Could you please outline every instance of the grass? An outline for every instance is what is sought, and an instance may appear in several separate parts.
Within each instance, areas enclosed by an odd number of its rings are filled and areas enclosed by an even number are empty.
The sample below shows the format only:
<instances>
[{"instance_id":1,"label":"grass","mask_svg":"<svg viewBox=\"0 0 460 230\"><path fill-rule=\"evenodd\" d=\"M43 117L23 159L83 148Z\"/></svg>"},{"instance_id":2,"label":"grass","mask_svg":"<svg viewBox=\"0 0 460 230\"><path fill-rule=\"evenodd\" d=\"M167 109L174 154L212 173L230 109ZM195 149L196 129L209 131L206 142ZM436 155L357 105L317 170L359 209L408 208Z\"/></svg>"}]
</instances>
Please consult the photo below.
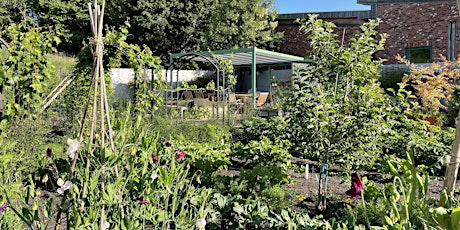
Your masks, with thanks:
<instances>
[{"instance_id":1,"label":"grass","mask_svg":"<svg viewBox=\"0 0 460 230\"><path fill-rule=\"evenodd\" d=\"M71 73L76 64L76 58L67 56L62 54L49 54L52 64L56 67L55 76L55 77L59 79Z\"/></svg>"}]
</instances>

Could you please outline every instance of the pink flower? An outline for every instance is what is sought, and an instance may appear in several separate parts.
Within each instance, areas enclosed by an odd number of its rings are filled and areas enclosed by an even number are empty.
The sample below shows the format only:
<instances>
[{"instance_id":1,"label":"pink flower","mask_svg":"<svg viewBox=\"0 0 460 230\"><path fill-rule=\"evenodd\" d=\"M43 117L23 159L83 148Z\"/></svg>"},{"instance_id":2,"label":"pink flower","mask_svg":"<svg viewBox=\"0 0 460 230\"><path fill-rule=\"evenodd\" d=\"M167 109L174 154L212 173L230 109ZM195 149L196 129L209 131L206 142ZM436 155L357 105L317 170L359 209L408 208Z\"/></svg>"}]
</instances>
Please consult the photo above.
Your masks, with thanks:
<instances>
[{"instance_id":1,"label":"pink flower","mask_svg":"<svg viewBox=\"0 0 460 230\"><path fill-rule=\"evenodd\" d=\"M186 153L182 151L180 152L179 153L175 158L176 160L180 160L181 158L185 157Z\"/></svg>"},{"instance_id":2,"label":"pink flower","mask_svg":"<svg viewBox=\"0 0 460 230\"><path fill-rule=\"evenodd\" d=\"M156 163L158 162L158 158L155 154L152 158L153 162Z\"/></svg>"},{"instance_id":3,"label":"pink flower","mask_svg":"<svg viewBox=\"0 0 460 230\"><path fill-rule=\"evenodd\" d=\"M351 189L350 189L345 193L348 195L352 198L354 198L360 195L362 190L364 189L364 186L359 176L358 172L354 172L351 176Z\"/></svg>"}]
</instances>

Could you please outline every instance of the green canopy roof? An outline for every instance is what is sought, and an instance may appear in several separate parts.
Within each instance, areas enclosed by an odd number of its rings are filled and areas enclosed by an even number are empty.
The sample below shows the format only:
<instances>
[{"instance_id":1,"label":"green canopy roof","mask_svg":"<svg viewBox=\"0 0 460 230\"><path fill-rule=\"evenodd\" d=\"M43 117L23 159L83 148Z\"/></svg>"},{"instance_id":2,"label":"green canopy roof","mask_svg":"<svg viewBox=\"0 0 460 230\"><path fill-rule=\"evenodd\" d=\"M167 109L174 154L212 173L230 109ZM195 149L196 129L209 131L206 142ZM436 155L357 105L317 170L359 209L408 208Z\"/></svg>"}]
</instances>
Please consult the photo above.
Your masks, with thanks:
<instances>
[{"instance_id":1,"label":"green canopy roof","mask_svg":"<svg viewBox=\"0 0 460 230\"><path fill-rule=\"evenodd\" d=\"M312 60L297 56L271 51L265 50L254 47L252 48L246 48L226 50L222 50L203 52L176 53L170 55L171 60L177 58L187 55L192 54L198 54L211 57L213 54L217 56L221 59L226 60L231 59L234 66L250 66L254 64L258 65L261 64L283 64L295 62L312 62ZM202 58L198 56L191 59L193 60L198 61L206 61Z\"/></svg>"}]
</instances>

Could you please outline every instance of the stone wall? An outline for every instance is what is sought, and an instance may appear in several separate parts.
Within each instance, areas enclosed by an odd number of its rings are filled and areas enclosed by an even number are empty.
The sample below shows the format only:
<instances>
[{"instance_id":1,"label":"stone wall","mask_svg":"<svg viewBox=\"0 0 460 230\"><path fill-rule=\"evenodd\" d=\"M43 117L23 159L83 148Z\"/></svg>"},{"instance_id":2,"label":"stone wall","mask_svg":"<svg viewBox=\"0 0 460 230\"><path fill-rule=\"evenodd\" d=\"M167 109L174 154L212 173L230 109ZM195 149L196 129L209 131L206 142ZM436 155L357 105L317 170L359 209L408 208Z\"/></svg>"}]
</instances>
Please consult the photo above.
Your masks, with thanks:
<instances>
[{"instance_id":1,"label":"stone wall","mask_svg":"<svg viewBox=\"0 0 460 230\"><path fill-rule=\"evenodd\" d=\"M110 71L111 82L114 92L114 97L118 99L124 99L132 97L132 89L129 88L129 84L134 81L134 73L133 69L127 68L115 68ZM183 81L190 81L195 79L199 77L203 77L214 73L212 71L198 70L181 70L179 73L179 82L176 81L177 73L177 69L172 72L174 77L172 85L179 84ZM166 80L167 74L169 79L171 74L165 70L161 70L161 76L163 81L168 82L169 86L171 83L171 79ZM151 79L152 70L146 70L145 75L147 79Z\"/></svg>"}]
</instances>

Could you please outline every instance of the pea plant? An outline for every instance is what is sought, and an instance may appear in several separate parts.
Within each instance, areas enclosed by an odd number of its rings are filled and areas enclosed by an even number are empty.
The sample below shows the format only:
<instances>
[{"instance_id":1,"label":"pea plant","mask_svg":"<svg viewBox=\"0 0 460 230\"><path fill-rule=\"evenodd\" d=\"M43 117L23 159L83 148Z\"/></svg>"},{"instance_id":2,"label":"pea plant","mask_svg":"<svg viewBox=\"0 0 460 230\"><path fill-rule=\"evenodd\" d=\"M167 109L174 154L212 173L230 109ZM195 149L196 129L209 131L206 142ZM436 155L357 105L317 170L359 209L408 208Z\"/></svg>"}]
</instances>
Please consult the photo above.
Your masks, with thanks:
<instances>
[{"instance_id":1,"label":"pea plant","mask_svg":"<svg viewBox=\"0 0 460 230\"><path fill-rule=\"evenodd\" d=\"M51 223L60 223L64 220L67 226L73 229L82 228L99 228L100 209L104 204L105 210L105 227L112 229L192 229L197 223L201 226L216 219L218 215L214 209L213 190L203 187L196 187L201 175L192 171L189 162L189 155L193 153L183 151L182 147L170 142L160 142L149 126L145 126L145 118L140 116L133 118L128 110L124 117L114 120L115 141L119 144L115 152L105 148L92 152L75 140L69 140L67 152L69 165L77 150L81 154L76 163L74 175L69 181L68 171L58 171L58 178L53 178L54 192L58 197L45 198L31 178L24 190L15 192L15 196L19 196L22 201L21 205L13 199L12 192L8 191L5 195L9 208L28 226L32 229L47 229ZM65 218L54 220L59 212L65 213ZM85 159L90 158L94 160L87 169ZM120 169L117 177L115 169ZM106 184L102 190L100 183Z\"/></svg>"},{"instance_id":2,"label":"pea plant","mask_svg":"<svg viewBox=\"0 0 460 230\"><path fill-rule=\"evenodd\" d=\"M33 23L31 18L27 17L19 24L14 23L10 24L5 30L0 31L0 36L6 39L9 43L6 58L0 62L0 92L5 98L3 118L0 124L0 130L4 131L9 128L9 124L20 117L33 115L39 107L42 99L44 98L49 80L53 76L55 68L51 62L48 54L56 51L55 45L60 43L57 32L45 32L37 25Z\"/></svg>"}]
</instances>

